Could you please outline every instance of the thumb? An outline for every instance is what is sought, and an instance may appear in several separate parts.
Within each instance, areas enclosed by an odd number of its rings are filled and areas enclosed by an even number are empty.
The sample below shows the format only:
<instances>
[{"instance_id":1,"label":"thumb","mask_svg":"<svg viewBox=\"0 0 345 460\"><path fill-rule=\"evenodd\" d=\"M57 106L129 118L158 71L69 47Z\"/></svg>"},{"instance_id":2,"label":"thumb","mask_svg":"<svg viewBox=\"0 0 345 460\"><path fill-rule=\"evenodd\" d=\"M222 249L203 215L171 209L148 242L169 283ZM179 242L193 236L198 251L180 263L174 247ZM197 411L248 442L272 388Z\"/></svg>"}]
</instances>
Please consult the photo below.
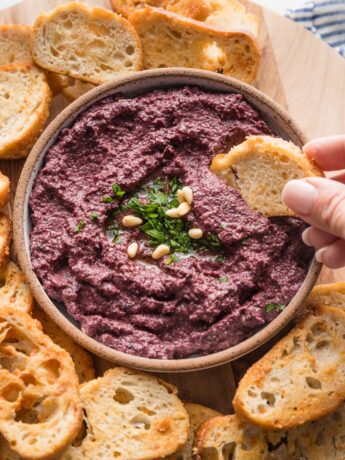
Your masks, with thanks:
<instances>
[{"instance_id":1,"label":"thumb","mask_svg":"<svg viewBox=\"0 0 345 460\"><path fill-rule=\"evenodd\" d=\"M315 177L298 180L293 180L287 183L284 188L282 194L282 200L297 216L301 218L312 226L339 237L345 240L345 185L339 182L328 179Z\"/></svg>"}]
</instances>

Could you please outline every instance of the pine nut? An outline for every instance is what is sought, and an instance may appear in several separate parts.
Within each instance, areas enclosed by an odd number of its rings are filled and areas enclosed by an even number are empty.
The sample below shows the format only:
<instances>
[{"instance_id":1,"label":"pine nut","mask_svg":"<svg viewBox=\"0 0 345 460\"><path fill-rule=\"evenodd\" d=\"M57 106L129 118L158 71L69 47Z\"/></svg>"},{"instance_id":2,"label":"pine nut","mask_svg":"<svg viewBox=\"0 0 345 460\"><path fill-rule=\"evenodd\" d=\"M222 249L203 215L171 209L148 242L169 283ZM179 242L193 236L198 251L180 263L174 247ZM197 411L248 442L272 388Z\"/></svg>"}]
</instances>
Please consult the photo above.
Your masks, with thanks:
<instances>
[{"instance_id":1,"label":"pine nut","mask_svg":"<svg viewBox=\"0 0 345 460\"><path fill-rule=\"evenodd\" d=\"M184 197L186 202L191 205L193 201L193 192L191 188L187 186L186 186L182 188L182 193L183 191Z\"/></svg>"},{"instance_id":2,"label":"pine nut","mask_svg":"<svg viewBox=\"0 0 345 460\"><path fill-rule=\"evenodd\" d=\"M191 207L189 203L185 202L183 202L176 208L178 216L179 217L186 215L191 209Z\"/></svg>"},{"instance_id":3,"label":"pine nut","mask_svg":"<svg viewBox=\"0 0 345 460\"><path fill-rule=\"evenodd\" d=\"M139 246L137 242L133 242L127 247L127 251L128 257L132 259L135 258L139 250Z\"/></svg>"},{"instance_id":4,"label":"pine nut","mask_svg":"<svg viewBox=\"0 0 345 460\"><path fill-rule=\"evenodd\" d=\"M155 250L154 250L152 254L152 258L156 260L161 258L164 256L169 254L170 252L170 247L164 244L160 244L162 245L157 246Z\"/></svg>"},{"instance_id":5,"label":"pine nut","mask_svg":"<svg viewBox=\"0 0 345 460\"><path fill-rule=\"evenodd\" d=\"M122 222L123 226L128 227L133 227L141 225L143 222L141 218L132 215L128 215L123 217Z\"/></svg>"},{"instance_id":6,"label":"pine nut","mask_svg":"<svg viewBox=\"0 0 345 460\"><path fill-rule=\"evenodd\" d=\"M177 192L177 197L178 201L180 204L184 202L185 200L186 202L184 192L180 189L178 189Z\"/></svg>"},{"instance_id":7,"label":"pine nut","mask_svg":"<svg viewBox=\"0 0 345 460\"><path fill-rule=\"evenodd\" d=\"M169 217L174 218L178 218L179 216L178 212L178 208L173 208L168 210L164 213Z\"/></svg>"},{"instance_id":8,"label":"pine nut","mask_svg":"<svg viewBox=\"0 0 345 460\"><path fill-rule=\"evenodd\" d=\"M203 237L203 233L202 229L198 228L193 228L188 231L188 233L189 237L193 239L199 239Z\"/></svg>"}]
</instances>

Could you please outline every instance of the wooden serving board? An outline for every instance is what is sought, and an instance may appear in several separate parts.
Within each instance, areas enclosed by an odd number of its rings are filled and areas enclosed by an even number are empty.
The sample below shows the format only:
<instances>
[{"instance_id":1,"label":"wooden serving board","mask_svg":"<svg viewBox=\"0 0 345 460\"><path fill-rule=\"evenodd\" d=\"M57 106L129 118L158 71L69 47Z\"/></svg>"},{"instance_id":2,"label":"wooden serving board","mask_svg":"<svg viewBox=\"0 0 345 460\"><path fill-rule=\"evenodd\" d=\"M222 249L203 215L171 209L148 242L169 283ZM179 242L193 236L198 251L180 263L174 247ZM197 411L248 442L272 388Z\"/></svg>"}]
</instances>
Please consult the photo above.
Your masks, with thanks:
<instances>
[{"instance_id":1,"label":"wooden serving board","mask_svg":"<svg viewBox=\"0 0 345 460\"><path fill-rule=\"evenodd\" d=\"M271 11L246 1L249 10L261 17L260 45L262 52L262 63L256 86L286 108L310 138L342 133L345 133L345 60L325 44L302 27ZM177 385L182 398L207 405L224 413L230 412L232 399L238 378L252 360L256 359L257 354L253 354L236 362L213 369L185 374L164 374L164 378ZM0 24L9 23L32 24L40 11L49 9L66 2L57 0L26 0L22 4L0 12ZM0 170L9 175L12 182L12 198L8 210L11 214L16 185L23 163L22 161L0 161ZM335 270L323 269L319 282L330 282L345 279L345 269ZM62 97L55 98L52 110L53 118L68 102ZM99 372L112 365L96 358L96 363ZM86 3L110 7L107 0L91 0Z\"/></svg>"}]
</instances>

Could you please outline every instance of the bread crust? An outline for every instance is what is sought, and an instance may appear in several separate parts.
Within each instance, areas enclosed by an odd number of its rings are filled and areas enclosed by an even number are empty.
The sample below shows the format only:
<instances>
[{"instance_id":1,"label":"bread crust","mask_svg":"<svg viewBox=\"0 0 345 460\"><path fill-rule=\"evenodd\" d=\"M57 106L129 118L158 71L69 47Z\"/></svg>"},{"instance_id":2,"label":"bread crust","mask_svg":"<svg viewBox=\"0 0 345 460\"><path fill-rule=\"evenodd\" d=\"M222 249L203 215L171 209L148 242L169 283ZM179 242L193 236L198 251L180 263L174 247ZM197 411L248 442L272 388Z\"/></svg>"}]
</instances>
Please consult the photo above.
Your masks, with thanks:
<instances>
[{"instance_id":1,"label":"bread crust","mask_svg":"<svg viewBox=\"0 0 345 460\"><path fill-rule=\"evenodd\" d=\"M33 64L33 62L30 51L30 38L32 30L32 27L29 25L9 24L0 25L0 66L5 65L17 63L26 64ZM8 51L6 54L1 48L1 40L9 42L9 45L11 56L9 56ZM21 55L19 58L18 54ZM15 48L16 45L17 51Z\"/></svg>"},{"instance_id":2,"label":"bread crust","mask_svg":"<svg viewBox=\"0 0 345 460\"><path fill-rule=\"evenodd\" d=\"M327 305L341 308L341 309L345 310L345 282L337 282L339 283L334 283L318 285L313 288L306 301L306 305L309 307L315 307L321 305Z\"/></svg>"},{"instance_id":3,"label":"bread crust","mask_svg":"<svg viewBox=\"0 0 345 460\"><path fill-rule=\"evenodd\" d=\"M329 414L337 408L345 398L345 381L343 377L345 373L345 343L343 337L345 330L345 312L339 308L319 306L307 315L281 340L262 358L250 368L240 382L233 401L233 406L237 415L247 421L263 428L270 429L290 429L309 421L315 420ZM275 397L270 401L271 393Z\"/></svg>"},{"instance_id":4,"label":"bread crust","mask_svg":"<svg viewBox=\"0 0 345 460\"><path fill-rule=\"evenodd\" d=\"M43 310L36 304L33 311L33 317L41 323L44 333L50 337L56 344L67 351L73 360L80 383L84 383L95 378L95 372L92 355L89 353L76 343L47 316ZM1 289L0 291L0 297L1 295Z\"/></svg>"},{"instance_id":5,"label":"bread crust","mask_svg":"<svg viewBox=\"0 0 345 460\"><path fill-rule=\"evenodd\" d=\"M154 68L149 62L150 53L153 54L154 46L161 41L161 37L156 36L156 42L149 39L145 40L146 29L153 24L159 23L160 25L164 24L177 32L184 31L192 32L198 35L198 38L190 39L197 54L196 56L189 56L190 60L194 59L193 64L187 65L184 63L175 62L176 59L167 48L166 53L161 56L166 59L165 66L182 66L200 68L206 70L218 71L226 75L233 76L249 83L255 80L259 67L261 54L256 41L251 35L242 31L223 31L211 25L207 25L202 22L187 18L180 15L153 7L148 6L144 9L135 11L129 16L129 20L134 26L143 43L143 68ZM219 61L215 63L213 60L209 59L203 55L206 40L210 46L215 42L224 55L224 62ZM244 45L241 50L235 48L242 40L248 48L247 55L243 56ZM237 67L233 64L230 65L230 58L235 55ZM184 52L184 45L181 43L180 52ZM239 42L235 45L235 40Z\"/></svg>"},{"instance_id":6,"label":"bread crust","mask_svg":"<svg viewBox=\"0 0 345 460\"><path fill-rule=\"evenodd\" d=\"M129 17L131 13L137 10L143 9L147 6L156 7L192 19L203 22L207 25L212 25L220 30L227 31L241 30L251 34L256 38L258 37L259 23L259 18L252 14L246 12L246 7L236 0L218 0L214 1L206 0L177 0L173 1L165 0L111 0L113 10L121 14L125 17Z\"/></svg>"},{"instance_id":7,"label":"bread crust","mask_svg":"<svg viewBox=\"0 0 345 460\"><path fill-rule=\"evenodd\" d=\"M75 437L80 427L82 419L82 409L77 378L72 361L67 352L53 343L49 337L43 334L40 323L21 311L11 307L1 307L0 312L0 350L2 358L2 363L0 369L0 432L8 442L12 449L24 459L43 460L49 459L60 453Z\"/></svg>"},{"instance_id":8,"label":"bread crust","mask_svg":"<svg viewBox=\"0 0 345 460\"><path fill-rule=\"evenodd\" d=\"M32 64L12 64L10 65L0 66L0 84L1 82L1 76L5 77L7 73L13 73L17 72L28 73L33 72L39 74L39 78L41 79L40 92L40 104L39 104L27 125L20 133L11 140L0 146L0 159L19 159L27 156L31 148L39 135L42 131L49 116L49 109L52 98L52 94L46 79L45 74ZM17 116L21 116L19 112Z\"/></svg>"},{"instance_id":9,"label":"bread crust","mask_svg":"<svg viewBox=\"0 0 345 460\"><path fill-rule=\"evenodd\" d=\"M2 212L0 212L0 270L4 270L8 263L10 251L10 246L12 235L12 223L8 216ZM6 276L0 274L0 278L6 279ZM4 288L0 288L0 291ZM1 303L1 297L0 299L0 305Z\"/></svg>"},{"instance_id":10,"label":"bread crust","mask_svg":"<svg viewBox=\"0 0 345 460\"><path fill-rule=\"evenodd\" d=\"M219 460L226 460L230 457L226 453L226 446L230 444L230 452L234 454L234 459L243 460L260 460L265 458L264 455L268 453L266 444L261 431L253 426L249 429L243 421L235 415L228 415L226 416L219 416L211 419L202 424L197 431L193 451L195 460L209 460L216 458ZM217 457L213 456L213 451L217 452ZM232 445L234 449L232 452Z\"/></svg>"},{"instance_id":11,"label":"bread crust","mask_svg":"<svg viewBox=\"0 0 345 460\"><path fill-rule=\"evenodd\" d=\"M58 6L53 10L47 13L43 13L37 18L33 27L33 31L31 36L30 45L32 55L35 62L38 66L55 73L66 75L95 84L100 84L104 82L103 80L91 78L67 67L57 66L51 65L41 58L37 48L36 38L40 28L50 21L52 21L62 13L77 11L84 13L88 19L100 19L106 21L113 21L115 20L130 31L132 36L136 43L138 57L135 70L137 71L141 70L142 62L142 49L140 40L133 26L124 17L104 8L98 7L91 7L81 3L72 2L65 5Z\"/></svg>"},{"instance_id":12,"label":"bread crust","mask_svg":"<svg viewBox=\"0 0 345 460\"><path fill-rule=\"evenodd\" d=\"M10 306L24 312L24 313L31 314L33 306L34 300L33 296L26 282L24 275L14 262L9 262L7 266L0 271L0 279L3 284L0 290L0 309L7 306Z\"/></svg>"},{"instance_id":13,"label":"bread crust","mask_svg":"<svg viewBox=\"0 0 345 460\"><path fill-rule=\"evenodd\" d=\"M141 372L120 367L116 367L107 371L104 375L81 386L81 396L86 417L87 433L79 446L69 446L60 460L93 460L102 456L107 459L113 455L120 460L151 460L167 456L181 447L187 440L189 425L188 416L181 401L177 397L177 391L174 386L155 377Z\"/></svg>"},{"instance_id":14,"label":"bread crust","mask_svg":"<svg viewBox=\"0 0 345 460\"><path fill-rule=\"evenodd\" d=\"M173 454L169 455L165 460L190 460L192 457L192 451L196 433L201 424L214 417L220 416L220 413L212 409L202 405L193 403L185 403L184 405L189 417L190 425L188 437L186 444L179 450Z\"/></svg>"},{"instance_id":15,"label":"bread crust","mask_svg":"<svg viewBox=\"0 0 345 460\"><path fill-rule=\"evenodd\" d=\"M4 207L8 202L10 197L10 180L7 176L0 172L0 208Z\"/></svg>"},{"instance_id":16,"label":"bread crust","mask_svg":"<svg viewBox=\"0 0 345 460\"><path fill-rule=\"evenodd\" d=\"M262 135L260 136L248 136L244 142L233 147L228 153L216 155L211 164L210 170L227 181L233 187L238 189L251 208L269 217L273 216L294 215L294 213L281 202L281 194L283 187L289 180L305 177L324 176L320 168L303 153L300 148L289 141L275 137Z\"/></svg>"}]
</instances>

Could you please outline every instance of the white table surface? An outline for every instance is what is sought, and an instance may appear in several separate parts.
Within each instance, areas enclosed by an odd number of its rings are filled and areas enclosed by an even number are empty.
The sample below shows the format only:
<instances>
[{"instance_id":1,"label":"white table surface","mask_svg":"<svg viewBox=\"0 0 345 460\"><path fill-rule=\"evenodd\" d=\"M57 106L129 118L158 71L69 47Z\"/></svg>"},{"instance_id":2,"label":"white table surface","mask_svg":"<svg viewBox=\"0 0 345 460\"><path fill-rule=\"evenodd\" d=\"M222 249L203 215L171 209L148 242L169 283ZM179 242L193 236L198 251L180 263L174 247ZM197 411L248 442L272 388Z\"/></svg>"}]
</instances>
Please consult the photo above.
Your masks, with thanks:
<instances>
[{"instance_id":1,"label":"white table surface","mask_svg":"<svg viewBox=\"0 0 345 460\"><path fill-rule=\"evenodd\" d=\"M287 7L291 8L295 5L301 4L301 0L256 0L256 3L261 4L267 7L280 13L284 13ZM21 2L26 0L0 0L0 10Z\"/></svg>"}]
</instances>

